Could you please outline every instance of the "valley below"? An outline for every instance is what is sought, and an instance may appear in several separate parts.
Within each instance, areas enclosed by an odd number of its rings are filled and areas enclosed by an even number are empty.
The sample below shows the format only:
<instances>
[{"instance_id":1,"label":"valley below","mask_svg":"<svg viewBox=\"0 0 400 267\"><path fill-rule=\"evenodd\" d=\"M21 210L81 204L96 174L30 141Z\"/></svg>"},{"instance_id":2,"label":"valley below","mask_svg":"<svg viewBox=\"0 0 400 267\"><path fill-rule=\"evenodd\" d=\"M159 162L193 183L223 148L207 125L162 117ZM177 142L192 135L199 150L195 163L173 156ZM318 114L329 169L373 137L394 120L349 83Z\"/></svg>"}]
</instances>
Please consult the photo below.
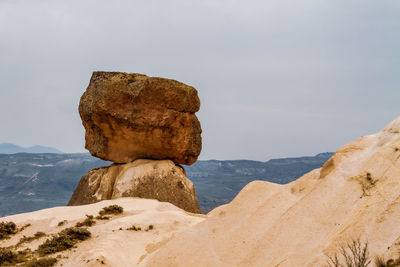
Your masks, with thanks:
<instances>
[{"instance_id":1,"label":"valley below","mask_svg":"<svg viewBox=\"0 0 400 267\"><path fill-rule=\"evenodd\" d=\"M81 177L91 169L107 165L111 163L91 156L90 154L47 154L19 153L17 154L0 154L0 217L8 215L32 211L47 208L66 205L69 200ZM246 160L200 160L190 166L184 166L188 177L195 186L202 213L206 213L216 207L230 202L245 185L254 180L261 180L281 184L286 184L297 179L307 172L320 167L331 157L332 153L322 153L312 157L304 157L273 159L265 162Z\"/></svg>"}]
</instances>

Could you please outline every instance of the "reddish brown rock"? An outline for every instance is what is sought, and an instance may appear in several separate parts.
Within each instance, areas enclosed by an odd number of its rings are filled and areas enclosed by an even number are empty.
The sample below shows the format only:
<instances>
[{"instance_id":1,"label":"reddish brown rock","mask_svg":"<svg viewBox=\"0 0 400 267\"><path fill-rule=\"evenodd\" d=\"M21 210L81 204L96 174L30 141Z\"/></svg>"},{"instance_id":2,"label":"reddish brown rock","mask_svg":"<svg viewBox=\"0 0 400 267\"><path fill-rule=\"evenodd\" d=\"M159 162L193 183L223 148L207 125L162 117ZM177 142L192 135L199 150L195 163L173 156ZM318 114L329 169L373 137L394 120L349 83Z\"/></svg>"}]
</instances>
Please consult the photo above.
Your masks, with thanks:
<instances>
[{"instance_id":1,"label":"reddish brown rock","mask_svg":"<svg viewBox=\"0 0 400 267\"><path fill-rule=\"evenodd\" d=\"M184 169L180 166L178 166L169 160L149 160L139 159L127 164L113 164L108 167L97 168L89 171L86 175L82 177L68 204L70 206L82 205L89 204L105 200L115 199L123 197L136 197L152 199L156 199L163 202L169 202L180 208L193 213L200 213L200 210L194 186L191 181L187 178Z\"/></svg>"},{"instance_id":2,"label":"reddish brown rock","mask_svg":"<svg viewBox=\"0 0 400 267\"><path fill-rule=\"evenodd\" d=\"M92 155L102 159L119 163L127 163L139 158L160 159L170 159L177 163L189 165L195 162L201 150L201 128L200 123L195 114L200 109L200 102L195 88L171 79L150 77L140 74L132 74L116 72L94 72L89 85L86 91L80 99L79 112L86 131L86 147Z\"/></svg>"}]
</instances>

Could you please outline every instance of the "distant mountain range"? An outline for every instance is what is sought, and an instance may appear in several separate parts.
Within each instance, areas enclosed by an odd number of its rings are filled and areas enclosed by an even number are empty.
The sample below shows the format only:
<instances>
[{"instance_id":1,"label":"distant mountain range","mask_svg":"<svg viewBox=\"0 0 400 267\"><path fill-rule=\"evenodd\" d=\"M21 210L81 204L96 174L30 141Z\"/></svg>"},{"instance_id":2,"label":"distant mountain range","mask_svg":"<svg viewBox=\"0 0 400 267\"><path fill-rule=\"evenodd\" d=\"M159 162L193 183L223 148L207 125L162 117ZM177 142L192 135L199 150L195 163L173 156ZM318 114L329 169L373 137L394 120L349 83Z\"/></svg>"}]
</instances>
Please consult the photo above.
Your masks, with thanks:
<instances>
[{"instance_id":1,"label":"distant mountain range","mask_svg":"<svg viewBox=\"0 0 400 267\"><path fill-rule=\"evenodd\" d=\"M50 147L42 146L38 145L26 148L18 146L18 145L7 143L1 143L0 146L0 154L6 154L25 153L54 153L58 154L63 152L57 149Z\"/></svg>"},{"instance_id":2,"label":"distant mountain range","mask_svg":"<svg viewBox=\"0 0 400 267\"><path fill-rule=\"evenodd\" d=\"M88 170L101 166L108 166L110 162L103 161L88 154L36 154L21 153L8 155L0 153L0 216L32 211L50 207L66 205L80 179ZM290 182L310 171L321 166L331 157L332 153L324 153L311 157L305 157L274 159L264 162L245 160L230 160L226 161L212 160L198 161L190 166L185 166L187 176L194 183L202 212L207 212L219 205L229 203L245 185L254 180L263 180L281 184Z\"/></svg>"}]
</instances>

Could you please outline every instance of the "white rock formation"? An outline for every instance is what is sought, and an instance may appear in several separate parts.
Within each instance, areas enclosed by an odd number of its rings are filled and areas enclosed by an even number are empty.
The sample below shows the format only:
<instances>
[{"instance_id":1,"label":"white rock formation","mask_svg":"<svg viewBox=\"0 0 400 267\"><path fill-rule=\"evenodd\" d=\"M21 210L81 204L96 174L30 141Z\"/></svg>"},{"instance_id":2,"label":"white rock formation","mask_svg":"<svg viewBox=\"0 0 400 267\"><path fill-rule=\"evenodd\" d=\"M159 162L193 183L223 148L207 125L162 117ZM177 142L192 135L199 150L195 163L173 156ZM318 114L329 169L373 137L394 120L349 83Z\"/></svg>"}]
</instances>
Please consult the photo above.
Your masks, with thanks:
<instances>
[{"instance_id":1,"label":"white rock formation","mask_svg":"<svg viewBox=\"0 0 400 267\"><path fill-rule=\"evenodd\" d=\"M341 243L360 238L364 242L368 242L371 256L378 255L398 257L400 234L400 117L379 133L361 138L339 149L327 163L320 169L312 171L294 182L284 185L280 185L257 181L246 186L230 204L217 208L209 213L207 220L181 233L155 253L147 262L147 266L320 266L326 264L326 255L332 255Z\"/></svg>"}]
</instances>

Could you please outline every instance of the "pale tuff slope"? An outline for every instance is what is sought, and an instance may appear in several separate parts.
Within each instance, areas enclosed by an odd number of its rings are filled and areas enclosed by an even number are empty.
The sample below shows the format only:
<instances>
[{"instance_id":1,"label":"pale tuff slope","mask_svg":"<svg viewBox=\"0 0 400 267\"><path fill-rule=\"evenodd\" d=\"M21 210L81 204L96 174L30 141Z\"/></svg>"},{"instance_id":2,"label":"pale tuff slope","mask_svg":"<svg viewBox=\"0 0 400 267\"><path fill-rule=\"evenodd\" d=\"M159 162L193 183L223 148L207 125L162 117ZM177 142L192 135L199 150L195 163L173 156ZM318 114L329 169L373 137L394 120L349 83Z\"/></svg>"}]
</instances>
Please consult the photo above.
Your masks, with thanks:
<instances>
[{"instance_id":1,"label":"pale tuff slope","mask_svg":"<svg viewBox=\"0 0 400 267\"><path fill-rule=\"evenodd\" d=\"M38 230L53 233L60 231L57 222L65 219L69 221L65 227L70 226L85 218L85 214L96 214L102 207L112 204L124 206L125 213L107 221L101 221L88 229L93 233L90 239L79 244L77 248L61 253L69 257L61 260L57 265L70 266L277 266L320 266L326 264L326 256L336 251L337 245L353 238L359 238L369 242L371 255L385 255L389 257L396 257L399 250L400 229L400 117L377 134L363 137L339 149L323 167L309 173L289 184L281 185L258 181L248 184L231 203L217 208L205 216L187 213L170 204L145 199L127 198L104 201L86 206L56 208L2 218L0 221L15 221L19 226L28 223L33 224L26 231L0 244L0 246L12 245L18 241L22 234L31 235ZM155 230L137 232L124 230L132 225L144 227L150 224L154 225ZM43 240L29 244L33 249Z\"/></svg>"},{"instance_id":2,"label":"pale tuff slope","mask_svg":"<svg viewBox=\"0 0 400 267\"><path fill-rule=\"evenodd\" d=\"M59 232L66 228L75 226L76 222L81 222L86 218L86 214L96 216L103 207L116 204L124 208L123 215L112 215L109 220L96 220L96 224L87 229L92 233L91 238L78 244L76 248L61 252L50 256L63 256L55 266L69 266L73 267L80 266L135 266L141 263L145 258L168 240L175 234L204 220L205 215L195 214L189 214L171 204L155 200L134 198L121 198L113 200L107 200L84 206L58 207L0 218L0 221L13 221L19 226L30 224L26 229L6 240L0 241L0 247L6 247L17 244L22 236L33 236L37 231L45 232L47 236L21 246L19 250L27 248L34 250L50 236ZM132 226L140 227L142 231L126 230ZM145 231L150 225L154 226L153 230ZM57 225L64 220L68 220L61 226Z\"/></svg>"},{"instance_id":3,"label":"pale tuff slope","mask_svg":"<svg viewBox=\"0 0 400 267\"><path fill-rule=\"evenodd\" d=\"M400 234L400 119L398 118L379 133L361 138L339 149L322 168L311 172L290 184L280 185L263 182L253 182L246 186L230 204L217 208L208 214L208 218L203 222L181 233L155 253L146 263L151 266L307 266L318 266L326 263L326 254L333 253L340 242L345 242L353 238L360 238L369 242L371 255L394 254L399 251L398 243Z\"/></svg>"}]
</instances>

